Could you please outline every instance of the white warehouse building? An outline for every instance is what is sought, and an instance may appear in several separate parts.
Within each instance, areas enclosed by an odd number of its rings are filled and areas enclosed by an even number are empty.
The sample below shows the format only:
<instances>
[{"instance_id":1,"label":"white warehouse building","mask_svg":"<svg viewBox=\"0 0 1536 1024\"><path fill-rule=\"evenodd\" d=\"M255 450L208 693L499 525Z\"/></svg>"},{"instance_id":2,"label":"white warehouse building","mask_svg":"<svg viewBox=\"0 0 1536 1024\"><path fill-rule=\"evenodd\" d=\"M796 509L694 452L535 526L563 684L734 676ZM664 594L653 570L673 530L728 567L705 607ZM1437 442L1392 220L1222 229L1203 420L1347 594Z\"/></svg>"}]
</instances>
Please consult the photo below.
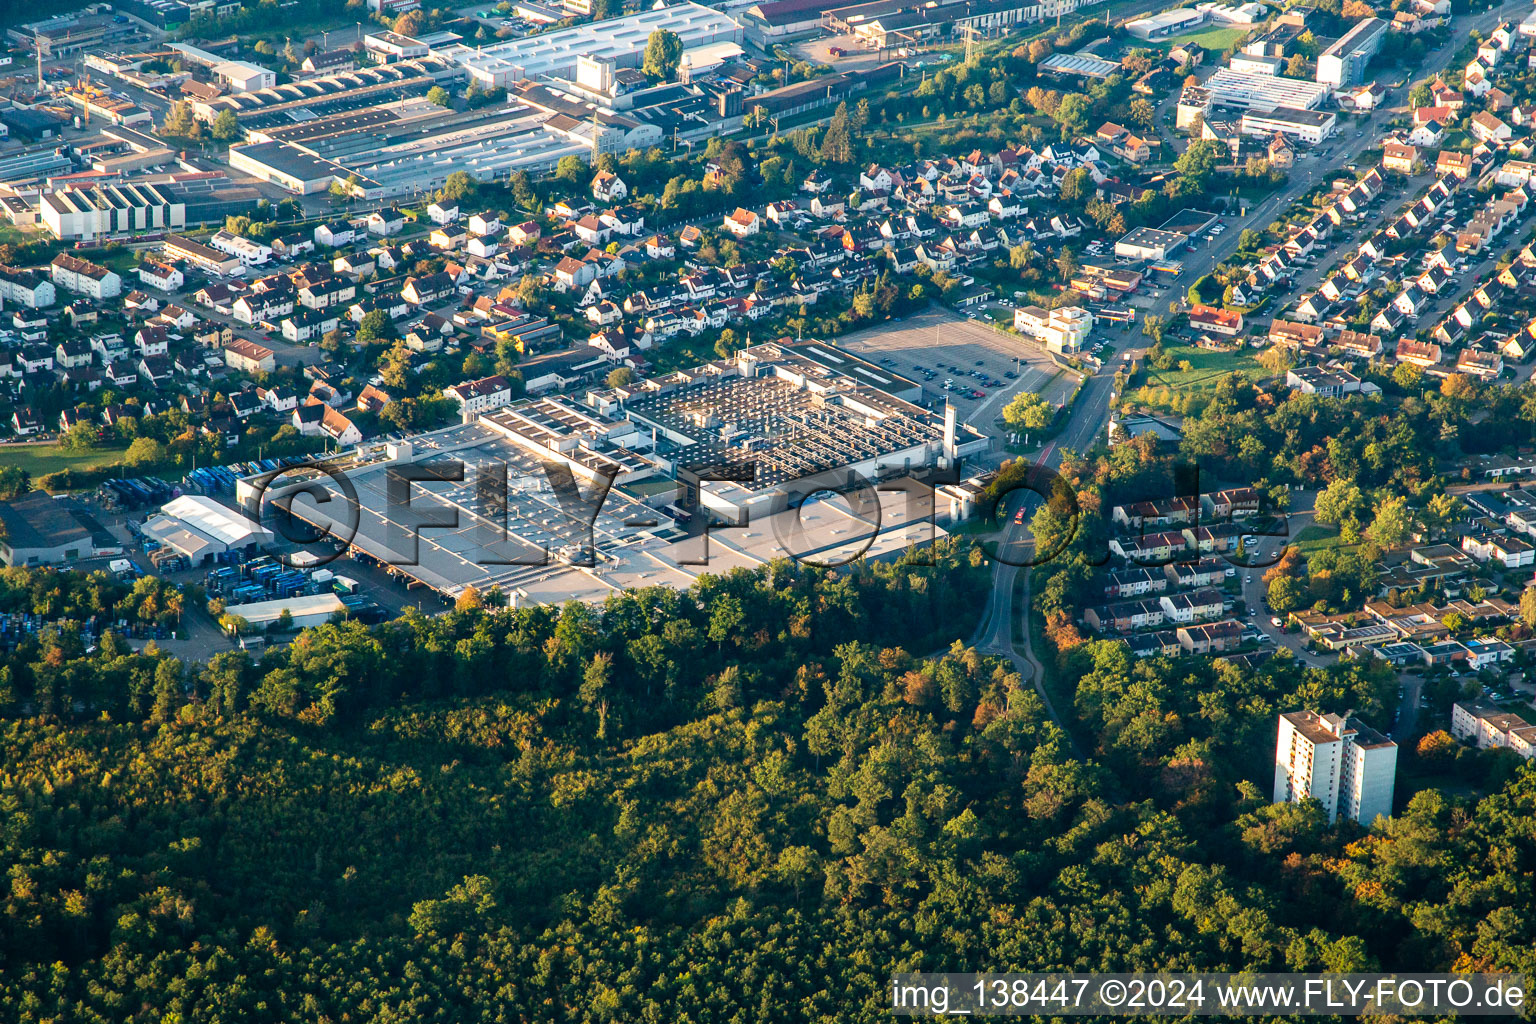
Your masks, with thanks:
<instances>
[{"instance_id":1,"label":"white warehouse building","mask_svg":"<svg viewBox=\"0 0 1536 1024\"><path fill-rule=\"evenodd\" d=\"M1091 333L1094 323L1094 316L1089 310L1078 306L1058 308L1049 310L1031 305L1016 309L1014 326L1019 332L1042 342L1050 352L1061 354L1072 354L1081 350Z\"/></svg>"},{"instance_id":2,"label":"white warehouse building","mask_svg":"<svg viewBox=\"0 0 1536 1024\"><path fill-rule=\"evenodd\" d=\"M162 506L160 513L147 520L142 529L144 535L185 555L195 566L227 551L253 551L257 545L272 542L273 534L252 519L207 497L196 495L183 495Z\"/></svg>"},{"instance_id":3,"label":"white warehouse building","mask_svg":"<svg viewBox=\"0 0 1536 1024\"><path fill-rule=\"evenodd\" d=\"M268 262L272 255L271 246L248 239L225 230L221 230L209 239L210 247L233 256L248 266L259 266Z\"/></svg>"},{"instance_id":4,"label":"white warehouse building","mask_svg":"<svg viewBox=\"0 0 1536 1024\"><path fill-rule=\"evenodd\" d=\"M1267 112L1251 111L1244 113L1241 120L1241 129L1244 134L1270 138L1279 133L1314 145L1332 136L1337 128L1337 115L1332 111L1310 110L1282 107Z\"/></svg>"},{"instance_id":5,"label":"white warehouse building","mask_svg":"<svg viewBox=\"0 0 1536 1024\"><path fill-rule=\"evenodd\" d=\"M1212 105L1247 110L1271 111L1282 107L1309 110L1320 108L1331 94L1330 88L1324 84L1266 74L1249 73L1221 67L1203 83Z\"/></svg>"},{"instance_id":6,"label":"white warehouse building","mask_svg":"<svg viewBox=\"0 0 1536 1024\"><path fill-rule=\"evenodd\" d=\"M1163 12L1127 22L1123 27L1130 34L1144 40L1160 39L1187 32L1205 23L1209 14L1203 10L1182 8Z\"/></svg>"},{"instance_id":7,"label":"white warehouse building","mask_svg":"<svg viewBox=\"0 0 1536 1024\"><path fill-rule=\"evenodd\" d=\"M144 184L99 185L88 190L63 190L43 194L39 204L40 219L59 240L87 241L135 232L160 230L179 231L185 227L186 211L184 202L172 191L160 186Z\"/></svg>"},{"instance_id":8,"label":"white warehouse building","mask_svg":"<svg viewBox=\"0 0 1536 1024\"><path fill-rule=\"evenodd\" d=\"M678 34L685 51L721 41L740 43L744 39L741 25L720 12L690 1L676 5L536 35L476 49L461 45L435 51L461 64L471 78L486 86L510 87L519 80L574 76L578 57L610 58L619 67L640 67L650 33L662 28Z\"/></svg>"}]
</instances>

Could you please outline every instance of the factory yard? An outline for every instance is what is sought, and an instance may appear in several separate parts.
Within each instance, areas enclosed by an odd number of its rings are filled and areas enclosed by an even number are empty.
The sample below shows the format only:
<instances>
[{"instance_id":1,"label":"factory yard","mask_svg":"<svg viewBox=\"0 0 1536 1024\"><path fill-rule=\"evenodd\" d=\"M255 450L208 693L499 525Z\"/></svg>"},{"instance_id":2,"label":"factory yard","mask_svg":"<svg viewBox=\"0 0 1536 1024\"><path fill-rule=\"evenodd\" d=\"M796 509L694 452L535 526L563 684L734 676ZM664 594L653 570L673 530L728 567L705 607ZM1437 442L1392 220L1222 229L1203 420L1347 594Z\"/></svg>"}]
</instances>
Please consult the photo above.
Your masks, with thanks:
<instances>
[{"instance_id":1,"label":"factory yard","mask_svg":"<svg viewBox=\"0 0 1536 1024\"><path fill-rule=\"evenodd\" d=\"M1022 390L1035 391L1056 405L1066 401L1076 383L1074 375L1055 364L1042 350L1018 337L1006 334L944 310L935 309L842 337L840 347L922 384L924 405L942 405L946 398L955 405L962 420L982 429L988 428L1010 398ZM988 388L983 381L999 382Z\"/></svg>"}]
</instances>

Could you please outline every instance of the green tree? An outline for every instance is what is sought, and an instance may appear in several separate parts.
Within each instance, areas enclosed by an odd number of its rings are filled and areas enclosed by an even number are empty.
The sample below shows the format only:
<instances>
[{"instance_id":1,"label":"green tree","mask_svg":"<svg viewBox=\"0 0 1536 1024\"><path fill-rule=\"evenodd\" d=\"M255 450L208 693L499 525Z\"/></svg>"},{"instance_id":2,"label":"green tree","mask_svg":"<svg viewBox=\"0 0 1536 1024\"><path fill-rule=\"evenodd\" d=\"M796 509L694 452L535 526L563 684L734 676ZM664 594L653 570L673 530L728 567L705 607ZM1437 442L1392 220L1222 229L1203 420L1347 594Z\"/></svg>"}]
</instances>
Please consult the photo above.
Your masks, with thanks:
<instances>
[{"instance_id":1,"label":"green tree","mask_svg":"<svg viewBox=\"0 0 1536 1024\"><path fill-rule=\"evenodd\" d=\"M75 452L85 452L94 449L99 441L99 430L96 424L88 420L83 420L70 427L64 434L62 440L63 447L67 450Z\"/></svg>"},{"instance_id":2,"label":"green tree","mask_svg":"<svg viewBox=\"0 0 1536 1024\"><path fill-rule=\"evenodd\" d=\"M514 201L525 210L536 210L539 206L539 200L530 177L525 171L520 170L513 173L510 184Z\"/></svg>"},{"instance_id":3,"label":"green tree","mask_svg":"<svg viewBox=\"0 0 1536 1024\"><path fill-rule=\"evenodd\" d=\"M211 127L211 136L220 141L230 142L237 141L243 137L243 131L234 112L230 110L223 110L215 118Z\"/></svg>"},{"instance_id":4,"label":"green tree","mask_svg":"<svg viewBox=\"0 0 1536 1024\"><path fill-rule=\"evenodd\" d=\"M1055 118L1062 128L1063 136L1070 137L1082 134L1088 128L1088 119L1093 109L1093 102L1090 97L1079 93L1070 93L1063 97L1056 111Z\"/></svg>"},{"instance_id":5,"label":"green tree","mask_svg":"<svg viewBox=\"0 0 1536 1024\"><path fill-rule=\"evenodd\" d=\"M1064 282L1069 281L1077 273L1079 266L1075 253L1069 247L1063 246L1056 261L1059 277Z\"/></svg>"},{"instance_id":6,"label":"green tree","mask_svg":"<svg viewBox=\"0 0 1536 1024\"><path fill-rule=\"evenodd\" d=\"M1425 507L1421 510L1420 517L1430 535L1435 536L1444 532L1450 524L1460 519L1464 510L1464 506L1460 498L1451 494L1442 492L1435 494L1425 503Z\"/></svg>"},{"instance_id":7,"label":"green tree","mask_svg":"<svg viewBox=\"0 0 1536 1024\"><path fill-rule=\"evenodd\" d=\"M465 171L454 171L449 174L438 194L440 199L456 202L470 198L474 194L476 187L475 179Z\"/></svg>"},{"instance_id":8,"label":"green tree","mask_svg":"<svg viewBox=\"0 0 1536 1024\"><path fill-rule=\"evenodd\" d=\"M12 499L26 493L30 488L30 474L20 467L13 465L0 465L0 499Z\"/></svg>"},{"instance_id":9,"label":"green tree","mask_svg":"<svg viewBox=\"0 0 1536 1024\"><path fill-rule=\"evenodd\" d=\"M202 132L201 124L194 115L189 102L177 100L171 104L160 127L160 134L171 137L192 140L200 139Z\"/></svg>"},{"instance_id":10,"label":"green tree","mask_svg":"<svg viewBox=\"0 0 1536 1024\"><path fill-rule=\"evenodd\" d=\"M1286 615L1304 606L1307 600L1307 592L1304 582L1295 576L1287 575L1280 575L1271 580L1268 586L1267 597L1270 608L1280 615Z\"/></svg>"},{"instance_id":11,"label":"green tree","mask_svg":"<svg viewBox=\"0 0 1536 1024\"><path fill-rule=\"evenodd\" d=\"M412 352L403 342L397 340L379 359L380 376L387 387L403 391L409 383L409 374Z\"/></svg>"},{"instance_id":12,"label":"green tree","mask_svg":"<svg viewBox=\"0 0 1536 1024\"><path fill-rule=\"evenodd\" d=\"M1404 362L1397 365L1393 371L1392 378L1394 385L1406 391L1415 391L1421 387L1423 379L1423 370L1411 363Z\"/></svg>"},{"instance_id":13,"label":"green tree","mask_svg":"<svg viewBox=\"0 0 1536 1024\"><path fill-rule=\"evenodd\" d=\"M1218 161L1224 151L1220 145L1212 140L1199 140L1191 143L1184 153L1175 161L1174 170L1180 177L1194 183L1200 192L1204 190L1215 172Z\"/></svg>"},{"instance_id":14,"label":"green tree","mask_svg":"<svg viewBox=\"0 0 1536 1024\"><path fill-rule=\"evenodd\" d=\"M1003 408L1002 415L1005 423L1010 430L1018 432L1042 430L1050 425L1055 415L1055 407L1034 392L1022 391Z\"/></svg>"},{"instance_id":15,"label":"green tree","mask_svg":"<svg viewBox=\"0 0 1536 1024\"><path fill-rule=\"evenodd\" d=\"M1351 480L1340 478L1332 481L1327 488L1318 494L1314 506L1314 517L1317 522L1334 525L1339 525L1358 518L1358 514L1363 510L1365 503L1359 487Z\"/></svg>"},{"instance_id":16,"label":"green tree","mask_svg":"<svg viewBox=\"0 0 1536 1024\"><path fill-rule=\"evenodd\" d=\"M451 102L451 95L448 90L440 86L434 86L426 93L426 98L429 103L445 108L449 106Z\"/></svg>"},{"instance_id":17,"label":"green tree","mask_svg":"<svg viewBox=\"0 0 1536 1024\"><path fill-rule=\"evenodd\" d=\"M672 81L680 64L683 53L683 44L679 36L670 30L658 28L652 32L648 38L642 61L642 72L654 81L661 82Z\"/></svg>"},{"instance_id":18,"label":"green tree","mask_svg":"<svg viewBox=\"0 0 1536 1024\"><path fill-rule=\"evenodd\" d=\"M356 333L357 342L365 345L384 340L393 335L393 324L386 312L380 308L367 313L359 324Z\"/></svg>"},{"instance_id":19,"label":"green tree","mask_svg":"<svg viewBox=\"0 0 1536 1024\"><path fill-rule=\"evenodd\" d=\"M1295 362L1294 355L1290 348L1278 343L1271 346L1257 357L1259 364L1270 374L1275 377L1285 377L1289 370L1293 367Z\"/></svg>"},{"instance_id":20,"label":"green tree","mask_svg":"<svg viewBox=\"0 0 1536 1024\"><path fill-rule=\"evenodd\" d=\"M1059 191L1060 198L1065 202L1080 202L1092 194L1092 179L1086 168L1079 167L1073 169L1063 176L1062 184Z\"/></svg>"},{"instance_id":21,"label":"green tree","mask_svg":"<svg viewBox=\"0 0 1536 1024\"><path fill-rule=\"evenodd\" d=\"M612 681L612 655L606 652L596 652L584 671L578 694L584 710L597 716L596 736L599 741L607 739L607 731L609 707L609 691Z\"/></svg>"},{"instance_id":22,"label":"green tree","mask_svg":"<svg viewBox=\"0 0 1536 1024\"><path fill-rule=\"evenodd\" d=\"M635 378L634 371L628 367L617 367L608 373L605 380L607 387L612 388L622 387L632 382Z\"/></svg>"},{"instance_id":23,"label":"green tree","mask_svg":"<svg viewBox=\"0 0 1536 1024\"><path fill-rule=\"evenodd\" d=\"M1391 548L1399 546L1407 540L1413 528L1413 517L1406 498L1402 496L1390 496L1378 503L1370 529L1371 539L1382 548Z\"/></svg>"},{"instance_id":24,"label":"green tree","mask_svg":"<svg viewBox=\"0 0 1536 1024\"><path fill-rule=\"evenodd\" d=\"M1155 110L1149 101L1141 97L1136 97L1131 102L1129 108L1131 119L1142 129L1149 132L1155 130Z\"/></svg>"},{"instance_id":25,"label":"green tree","mask_svg":"<svg viewBox=\"0 0 1536 1024\"><path fill-rule=\"evenodd\" d=\"M561 158L556 165L556 178L574 184L579 184L583 183L588 173L588 165L582 158L573 154L569 154Z\"/></svg>"},{"instance_id":26,"label":"green tree","mask_svg":"<svg viewBox=\"0 0 1536 1024\"><path fill-rule=\"evenodd\" d=\"M166 449L160 441L150 437L139 437L129 445L124 455L124 459L129 465L138 466L147 466L163 463L166 459Z\"/></svg>"},{"instance_id":27,"label":"green tree","mask_svg":"<svg viewBox=\"0 0 1536 1024\"><path fill-rule=\"evenodd\" d=\"M820 148L820 155L823 162L840 164L852 162L854 156L853 143L853 129L846 101L837 106L829 123Z\"/></svg>"}]
</instances>

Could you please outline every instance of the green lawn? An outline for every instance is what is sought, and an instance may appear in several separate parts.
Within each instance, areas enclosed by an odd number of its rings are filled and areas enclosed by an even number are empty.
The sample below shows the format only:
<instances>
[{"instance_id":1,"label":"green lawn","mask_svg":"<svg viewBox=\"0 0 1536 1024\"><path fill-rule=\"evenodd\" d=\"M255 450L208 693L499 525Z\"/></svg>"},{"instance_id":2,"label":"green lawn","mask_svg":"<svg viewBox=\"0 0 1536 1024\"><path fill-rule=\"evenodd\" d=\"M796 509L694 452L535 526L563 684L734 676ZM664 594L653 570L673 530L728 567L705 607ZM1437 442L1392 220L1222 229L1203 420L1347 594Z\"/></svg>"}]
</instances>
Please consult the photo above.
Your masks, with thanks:
<instances>
[{"instance_id":1,"label":"green lawn","mask_svg":"<svg viewBox=\"0 0 1536 1024\"><path fill-rule=\"evenodd\" d=\"M1313 523L1300 530L1289 543L1299 548L1304 557L1319 551L1336 546L1339 541L1337 528Z\"/></svg>"},{"instance_id":2,"label":"green lawn","mask_svg":"<svg viewBox=\"0 0 1536 1024\"><path fill-rule=\"evenodd\" d=\"M1205 49L1221 52L1237 44L1247 37L1252 29L1235 27L1225 28L1214 28L1167 38L1157 42L1170 48L1176 45L1191 43L1198 45Z\"/></svg>"},{"instance_id":3,"label":"green lawn","mask_svg":"<svg viewBox=\"0 0 1536 1024\"><path fill-rule=\"evenodd\" d=\"M1144 362L1145 382L1129 391L1126 397L1131 404L1180 413L1188 412L1191 399L1199 406L1202 392L1210 392L1225 375L1237 373L1254 381L1270 376L1246 347L1232 352L1218 352L1185 345L1164 344L1174 363L1166 370L1159 370ZM1180 369L1180 363L1189 362L1189 369Z\"/></svg>"},{"instance_id":4,"label":"green lawn","mask_svg":"<svg viewBox=\"0 0 1536 1024\"><path fill-rule=\"evenodd\" d=\"M1148 385L1163 386L1184 390L1213 386L1222 377L1235 372L1256 381L1269 375L1246 347L1232 352L1219 352L1190 346L1165 345L1165 349L1173 359L1173 366L1167 370L1158 370L1148 366ZM1187 361L1190 365L1189 370L1181 369L1180 364Z\"/></svg>"},{"instance_id":5,"label":"green lawn","mask_svg":"<svg viewBox=\"0 0 1536 1024\"><path fill-rule=\"evenodd\" d=\"M21 245L36 239L38 235L26 232L12 224L7 222L0 222L0 244L10 244Z\"/></svg>"},{"instance_id":6,"label":"green lawn","mask_svg":"<svg viewBox=\"0 0 1536 1024\"><path fill-rule=\"evenodd\" d=\"M66 451L60 443L44 444L15 444L0 446L0 463L21 468L30 474L34 482L43 475L65 469L90 469L120 461L127 446L104 447L84 452Z\"/></svg>"},{"instance_id":7,"label":"green lawn","mask_svg":"<svg viewBox=\"0 0 1536 1024\"><path fill-rule=\"evenodd\" d=\"M139 262L139 254L125 245L103 250L92 258L116 272L125 279L132 275Z\"/></svg>"}]
</instances>

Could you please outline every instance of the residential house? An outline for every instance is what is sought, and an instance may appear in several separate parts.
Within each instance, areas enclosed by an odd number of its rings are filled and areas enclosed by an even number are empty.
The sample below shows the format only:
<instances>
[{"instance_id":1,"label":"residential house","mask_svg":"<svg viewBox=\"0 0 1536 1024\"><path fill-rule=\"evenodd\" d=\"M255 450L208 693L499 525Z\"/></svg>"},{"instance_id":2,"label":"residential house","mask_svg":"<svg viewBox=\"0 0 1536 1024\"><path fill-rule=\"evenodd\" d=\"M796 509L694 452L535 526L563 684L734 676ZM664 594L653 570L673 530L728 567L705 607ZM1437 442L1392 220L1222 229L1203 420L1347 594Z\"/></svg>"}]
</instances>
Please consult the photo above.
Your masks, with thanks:
<instances>
[{"instance_id":1,"label":"residential house","mask_svg":"<svg viewBox=\"0 0 1536 1024\"><path fill-rule=\"evenodd\" d=\"M513 388L509 381L501 375L493 375L477 380L464 382L445 388L442 395L456 405L461 415L466 421L482 412L509 404L513 397Z\"/></svg>"},{"instance_id":2,"label":"residential house","mask_svg":"<svg viewBox=\"0 0 1536 1024\"><path fill-rule=\"evenodd\" d=\"M275 354L271 349L242 338L234 337L224 343L223 352L225 362L230 368L247 373L270 372L275 368Z\"/></svg>"},{"instance_id":3,"label":"residential house","mask_svg":"<svg viewBox=\"0 0 1536 1024\"><path fill-rule=\"evenodd\" d=\"M745 238L757 234L761 229L760 219L756 213L739 206L735 211L724 217L722 227L737 238Z\"/></svg>"},{"instance_id":4,"label":"residential house","mask_svg":"<svg viewBox=\"0 0 1536 1024\"><path fill-rule=\"evenodd\" d=\"M356 231L350 223L338 220L321 224L316 227L313 232L314 242L318 245L329 247L338 247L352 243L356 237Z\"/></svg>"}]
</instances>

